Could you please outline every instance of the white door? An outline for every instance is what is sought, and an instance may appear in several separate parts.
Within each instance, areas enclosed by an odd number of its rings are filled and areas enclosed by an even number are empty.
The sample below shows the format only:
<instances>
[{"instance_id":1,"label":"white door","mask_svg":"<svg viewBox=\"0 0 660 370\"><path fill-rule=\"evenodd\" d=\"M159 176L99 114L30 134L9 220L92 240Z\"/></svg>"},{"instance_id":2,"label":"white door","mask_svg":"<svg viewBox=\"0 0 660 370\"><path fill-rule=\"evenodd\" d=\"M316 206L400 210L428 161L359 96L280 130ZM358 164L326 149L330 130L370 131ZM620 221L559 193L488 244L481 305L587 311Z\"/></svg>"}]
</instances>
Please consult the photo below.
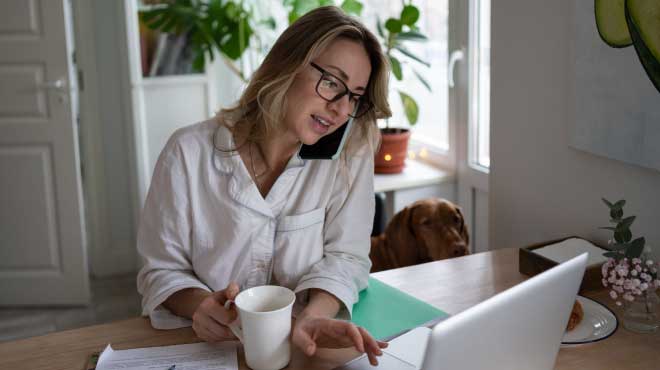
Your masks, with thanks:
<instances>
[{"instance_id":1,"label":"white door","mask_svg":"<svg viewBox=\"0 0 660 370\"><path fill-rule=\"evenodd\" d=\"M68 0L2 0L0 4L0 282L0 305L51 305L88 303L90 298L86 256L79 153L76 122L77 102L73 64L73 52L70 5Z\"/></svg>"}]
</instances>

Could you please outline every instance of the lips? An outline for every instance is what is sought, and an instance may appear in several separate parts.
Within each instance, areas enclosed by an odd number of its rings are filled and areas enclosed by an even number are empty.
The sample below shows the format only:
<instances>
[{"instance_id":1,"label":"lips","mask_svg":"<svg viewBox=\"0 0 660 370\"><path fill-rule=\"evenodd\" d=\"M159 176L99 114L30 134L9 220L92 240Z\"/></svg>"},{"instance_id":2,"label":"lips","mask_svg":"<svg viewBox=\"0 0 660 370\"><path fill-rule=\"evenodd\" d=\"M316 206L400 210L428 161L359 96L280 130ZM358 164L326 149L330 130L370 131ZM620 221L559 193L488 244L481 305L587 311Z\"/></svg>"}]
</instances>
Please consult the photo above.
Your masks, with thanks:
<instances>
[{"instance_id":1,"label":"lips","mask_svg":"<svg viewBox=\"0 0 660 370\"><path fill-rule=\"evenodd\" d=\"M312 127L315 132L320 135L324 135L329 131L330 127L334 126L335 124L334 122L330 120L320 116L315 115L311 115L312 121Z\"/></svg>"},{"instance_id":2,"label":"lips","mask_svg":"<svg viewBox=\"0 0 660 370\"><path fill-rule=\"evenodd\" d=\"M323 125L328 126L334 126L335 124L335 122L325 117L320 116L316 115L312 115L312 118L317 121Z\"/></svg>"}]
</instances>

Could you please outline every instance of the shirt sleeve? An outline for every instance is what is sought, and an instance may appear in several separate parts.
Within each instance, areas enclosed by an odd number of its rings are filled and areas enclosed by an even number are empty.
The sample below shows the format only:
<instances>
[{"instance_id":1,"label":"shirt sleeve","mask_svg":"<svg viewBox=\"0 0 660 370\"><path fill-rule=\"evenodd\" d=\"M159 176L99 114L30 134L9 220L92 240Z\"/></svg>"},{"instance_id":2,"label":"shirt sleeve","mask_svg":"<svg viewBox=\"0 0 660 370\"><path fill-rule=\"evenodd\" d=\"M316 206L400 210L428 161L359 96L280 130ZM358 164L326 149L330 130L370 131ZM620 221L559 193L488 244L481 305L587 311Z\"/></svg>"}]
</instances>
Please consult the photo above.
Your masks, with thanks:
<instances>
[{"instance_id":1,"label":"shirt sleeve","mask_svg":"<svg viewBox=\"0 0 660 370\"><path fill-rule=\"evenodd\" d=\"M210 289L197 278L194 272L191 260L191 215L188 179L185 169L183 154L174 134L161 153L157 162L141 216L137 239L137 248L143 263L137 278L138 291L142 296L143 315L149 315L152 320L152 325L157 328L172 328L172 322L176 322L176 317L161 305L170 295L184 288L193 288ZM180 324L173 327L190 326L189 320L178 320Z\"/></svg>"},{"instance_id":2,"label":"shirt sleeve","mask_svg":"<svg viewBox=\"0 0 660 370\"><path fill-rule=\"evenodd\" d=\"M311 267L310 271L301 278L296 289L296 293L313 288L321 289L332 294L342 302L343 306L337 317L351 318L353 304L357 302L359 291L367 287L371 262L369 258L370 244L370 236L373 224L375 205L373 182L374 170L373 155L366 146L349 159L343 170L340 163L340 172L344 171L344 176L339 176L333 188L326 212L326 222L324 226L324 257Z\"/></svg>"}]
</instances>

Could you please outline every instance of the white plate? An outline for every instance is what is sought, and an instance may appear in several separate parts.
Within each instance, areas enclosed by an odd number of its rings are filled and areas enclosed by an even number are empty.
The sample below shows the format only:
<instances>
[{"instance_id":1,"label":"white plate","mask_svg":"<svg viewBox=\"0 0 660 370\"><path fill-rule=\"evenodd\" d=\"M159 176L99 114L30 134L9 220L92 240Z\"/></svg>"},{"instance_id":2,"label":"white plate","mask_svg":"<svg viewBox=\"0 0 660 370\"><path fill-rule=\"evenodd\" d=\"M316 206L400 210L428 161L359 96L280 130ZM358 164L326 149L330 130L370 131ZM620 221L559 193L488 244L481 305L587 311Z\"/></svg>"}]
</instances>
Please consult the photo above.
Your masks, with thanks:
<instances>
[{"instance_id":1,"label":"white plate","mask_svg":"<svg viewBox=\"0 0 660 370\"><path fill-rule=\"evenodd\" d=\"M616 317L610 309L603 305L591 299L577 295L577 299L583 307L584 316L582 320L572 331L566 332L562 340L562 347L595 342L602 340L608 337L614 333L619 325Z\"/></svg>"}]
</instances>

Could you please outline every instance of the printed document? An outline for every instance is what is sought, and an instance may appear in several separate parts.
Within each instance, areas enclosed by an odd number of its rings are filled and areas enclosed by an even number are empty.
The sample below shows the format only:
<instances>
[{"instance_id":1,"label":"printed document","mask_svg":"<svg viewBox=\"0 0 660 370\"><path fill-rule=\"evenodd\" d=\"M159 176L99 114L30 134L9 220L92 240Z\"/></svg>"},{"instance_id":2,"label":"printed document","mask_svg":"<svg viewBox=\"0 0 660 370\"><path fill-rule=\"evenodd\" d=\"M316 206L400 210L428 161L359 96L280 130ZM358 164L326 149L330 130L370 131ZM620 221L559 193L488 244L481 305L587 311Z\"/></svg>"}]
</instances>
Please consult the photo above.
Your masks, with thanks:
<instances>
[{"instance_id":1,"label":"printed document","mask_svg":"<svg viewBox=\"0 0 660 370\"><path fill-rule=\"evenodd\" d=\"M238 370L237 353L238 342L223 342L218 344L199 343L156 347L114 351L109 343L99 358L96 370L165 370L170 369L174 365L175 370Z\"/></svg>"}]
</instances>

